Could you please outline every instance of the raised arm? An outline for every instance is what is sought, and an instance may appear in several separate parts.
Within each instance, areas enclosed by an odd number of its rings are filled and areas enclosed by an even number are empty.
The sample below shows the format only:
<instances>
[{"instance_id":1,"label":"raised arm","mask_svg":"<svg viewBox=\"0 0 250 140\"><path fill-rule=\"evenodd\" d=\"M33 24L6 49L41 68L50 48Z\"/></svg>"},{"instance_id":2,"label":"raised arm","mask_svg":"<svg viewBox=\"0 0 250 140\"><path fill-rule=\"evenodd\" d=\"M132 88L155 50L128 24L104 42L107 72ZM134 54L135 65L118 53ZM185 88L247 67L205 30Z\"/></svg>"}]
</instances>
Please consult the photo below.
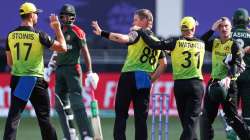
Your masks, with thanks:
<instances>
[{"instance_id":1,"label":"raised arm","mask_svg":"<svg viewBox=\"0 0 250 140\"><path fill-rule=\"evenodd\" d=\"M62 52L66 52L67 50L66 42L64 36L62 32L60 23L57 16L55 14L51 14L50 19L50 23L51 27L54 31L56 36L56 39L50 49L54 50L55 51Z\"/></svg>"},{"instance_id":2,"label":"raised arm","mask_svg":"<svg viewBox=\"0 0 250 140\"><path fill-rule=\"evenodd\" d=\"M222 19L217 20L212 26L211 29L201 36L201 40L203 40L205 44L205 49L208 51L212 51L212 48L214 39L213 35L214 33L218 28L218 27L222 21Z\"/></svg>"},{"instance_id":3,"label":"raised arm","mask_svg":"<svg viewBox=\"0 0 250 140\"><path fill-rule=\"evenodd\" d=\"M97 21L92 21L93 33L96 35L104 37L112 41L120 43L129 43L130 41L129 36L125 34L116 33L112 32L108 32L101 29L100 26L99 26Z\"/></svg>"},{"instance_id":4,"label":"raised arm","mask_svg":"<svg viewBox=\"0 0 250 140\"><path fill-rule=\"evenodd\" d=\"M205 48L206 50L211 52L212 50L213 43L214 39L214 37L212 37L214 33L214 31L212 30L207 31L205 34L204 33L201 37L201 40L204 41L205 45Z\"/></svg>"},{"instance_id":5,"label":"raised arm","mask_svg":"<svg viewBox=\"0 0 250 140\"><path fill-rule=\"evenodd\" d=\"M175 38L171 38L163 40L160 40L149 31L144 29L140 29L139 31L138 29L139 34L143 39L148 46L153 49L164 50L173 50L175 46L176 42L176 39Z\"/></svg>"}]
</instances>

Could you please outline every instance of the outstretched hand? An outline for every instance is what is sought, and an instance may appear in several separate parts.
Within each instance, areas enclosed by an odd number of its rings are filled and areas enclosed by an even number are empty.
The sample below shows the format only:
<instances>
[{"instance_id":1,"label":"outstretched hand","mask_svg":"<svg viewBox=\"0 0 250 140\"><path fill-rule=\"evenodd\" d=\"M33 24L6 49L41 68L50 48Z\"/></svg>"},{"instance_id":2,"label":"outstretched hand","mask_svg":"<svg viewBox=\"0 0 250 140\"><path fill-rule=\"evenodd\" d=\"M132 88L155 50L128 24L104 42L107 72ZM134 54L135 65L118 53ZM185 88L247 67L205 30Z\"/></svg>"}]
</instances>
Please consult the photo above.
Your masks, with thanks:
<instances>
[{"instance_id":1,"label":"outstretched hand","mask_svg":"<svg viewBox=\"0 0 250 140\"><path fill-rule=\"evenodd\" d=\"M100 27L101 26L99 26L97 21L92 21L91 27L92 25L93 29L93 33L96 35L100 35L99 36L101 35L101 31L102 31Z\"/></svg>"},{"instance_id":2,"label":"outstretched hand","mask_svg":"<svg viewBox=\"0 0 250 140\"><path fill-rule=\"evenodd\" d=\"M51 14L50 17L50 25L52 29L56 30L60 29L61 26L59 21L58 16L54 15L56 14Z\"/></svg>"}]
</instances>

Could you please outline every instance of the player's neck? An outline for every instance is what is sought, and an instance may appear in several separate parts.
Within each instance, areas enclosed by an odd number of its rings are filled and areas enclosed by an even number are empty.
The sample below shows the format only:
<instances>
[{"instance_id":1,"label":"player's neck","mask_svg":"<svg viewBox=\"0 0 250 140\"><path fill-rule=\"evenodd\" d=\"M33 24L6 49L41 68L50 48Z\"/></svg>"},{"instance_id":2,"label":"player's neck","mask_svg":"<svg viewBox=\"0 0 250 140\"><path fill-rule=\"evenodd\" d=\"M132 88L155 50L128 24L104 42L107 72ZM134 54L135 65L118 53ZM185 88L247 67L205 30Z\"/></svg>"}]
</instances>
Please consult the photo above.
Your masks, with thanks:
<instances>
[{"instance_id":1,"label":"player's neck","mask_svg":"<svg viewBox=\"0 0 250 140\"><path fill-rule=\"evenodd\" d=\"M34 25L34 23L30 20L24 20L21 22L21 26L29 26L33 27Z\"/></svg>"},{"instance_id":2,"label":"player's neck","mask_svg":"<svg viewBox=\"0 0 250 140\"><path fill-rule=\"evenodd\" d=\"M224 43L231 39L231 38L230 34L229 36L222 36L220 37L221 43Z\"/></svg>"}]
</instances>

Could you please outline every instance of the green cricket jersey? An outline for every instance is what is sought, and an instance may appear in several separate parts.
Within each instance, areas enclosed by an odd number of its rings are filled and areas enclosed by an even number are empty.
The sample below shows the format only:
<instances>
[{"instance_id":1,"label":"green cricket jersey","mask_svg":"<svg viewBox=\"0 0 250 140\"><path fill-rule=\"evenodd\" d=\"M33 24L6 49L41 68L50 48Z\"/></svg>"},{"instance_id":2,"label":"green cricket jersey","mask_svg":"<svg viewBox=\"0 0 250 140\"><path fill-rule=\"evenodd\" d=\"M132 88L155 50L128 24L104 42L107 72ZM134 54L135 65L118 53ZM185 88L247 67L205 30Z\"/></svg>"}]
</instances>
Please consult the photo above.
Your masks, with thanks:
<instances>
[{"instance_id":1,"label":"green cricket jersey","mask_svg":"<svg viewBox=\"0 0 250 140\"><path fill-rule=\"evenodd\" d=\"M62 28L63 32L67 45L67 52L59 53L58 54L56 60L56 62L58 66L63 65L79 64L80 62L80 57L82 46L83 48L86 44L86 40L84 31L75 25L70 25L72 26L63 26Z\"/></svg>"},{"instance_id":2,"label":"green cricket jersey","mask_svg":"<svg viewBox=\"0 0 250 140\"><path fill-rule=\"evenodd\" d=\"M10 51L13 63L11 74L17 76L32 76L43 77L44 67L44 63L43 56L44 46L49 47L53 45L54 41L52 38L45 33L28 26L20 26L8 34L6 45L6 51Z\"/></svg>"},{"instance_id":3,"label":"green cricket jersey","mask_svg":"<svg viewBox=\"0 0 250 140\"><path fill-rule=\"evenodd\" d=\"M232 38L237 40L240 44L241 49L242 48L245 48L246 46L250 46L250 33L247 29L241 28L235 28L233 29L232 30ZM246 70L242 73L241 74L239 78L237 79L248 80L249 82L250 78L250 54L248 54L246 53L243 58L243 59L246 64Z\"/></svg>"}]
</instances>

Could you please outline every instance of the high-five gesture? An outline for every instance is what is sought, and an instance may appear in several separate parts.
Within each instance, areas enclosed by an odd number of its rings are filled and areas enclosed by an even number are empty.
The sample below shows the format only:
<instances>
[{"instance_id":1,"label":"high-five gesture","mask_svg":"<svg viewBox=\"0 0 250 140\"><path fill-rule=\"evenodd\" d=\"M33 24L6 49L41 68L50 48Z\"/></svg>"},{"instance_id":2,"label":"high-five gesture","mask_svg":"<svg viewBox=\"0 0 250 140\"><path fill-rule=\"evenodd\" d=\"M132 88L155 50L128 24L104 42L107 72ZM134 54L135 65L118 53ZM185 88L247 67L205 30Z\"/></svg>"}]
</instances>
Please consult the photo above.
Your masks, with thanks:
<instances>
[{"instance_id":1,"label":"high-five gesture","mask_svg":"<svg viewBox=\"0 0 250 140\"><path fill-rule=\"evenodd\" d=\"M97 35L101 35L101 31L102 31L100 27L101 26L99 26L97 21L92 21L92 24L91 24L94 29L93 28L93 33Z\"/></svg>"},{"instance_id":2,"label":"high-five gesture","mask_svg":"<svg viewBox=\"0 0 250 140\"><path fill-rule=\"evenodd\" d=\"M60 29L61 26L59 21L58 16L54 15L56 14L51 14L50 17L50 25L52 29L56 30Z\"/></svg>"}]
</instances>

